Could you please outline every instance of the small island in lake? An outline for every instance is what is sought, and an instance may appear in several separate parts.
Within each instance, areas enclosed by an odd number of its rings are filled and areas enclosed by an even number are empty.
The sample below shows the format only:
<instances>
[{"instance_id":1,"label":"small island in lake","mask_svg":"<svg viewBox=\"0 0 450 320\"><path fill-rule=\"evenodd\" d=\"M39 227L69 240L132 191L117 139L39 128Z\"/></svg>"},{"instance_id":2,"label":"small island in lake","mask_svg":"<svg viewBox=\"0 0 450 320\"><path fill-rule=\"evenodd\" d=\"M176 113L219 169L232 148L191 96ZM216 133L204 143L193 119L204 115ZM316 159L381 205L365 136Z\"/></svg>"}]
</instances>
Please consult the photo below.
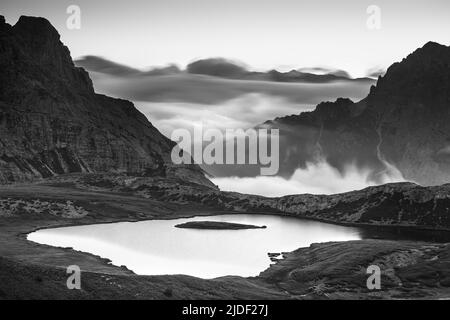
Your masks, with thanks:
<instances>
[{"instance_id":1,"label":"small island in lake","mask_svg":"<svg viewBox=\"0 0 450 320\"><path fill-rule=\"evenodd\" d=\"M194 221L176 225L174 227L181 228L202 229L225 230L231 230L252 229L265 229L267 226L260 226L243 224L226 222L208 221Z\"/></svg>"}]
</instances>

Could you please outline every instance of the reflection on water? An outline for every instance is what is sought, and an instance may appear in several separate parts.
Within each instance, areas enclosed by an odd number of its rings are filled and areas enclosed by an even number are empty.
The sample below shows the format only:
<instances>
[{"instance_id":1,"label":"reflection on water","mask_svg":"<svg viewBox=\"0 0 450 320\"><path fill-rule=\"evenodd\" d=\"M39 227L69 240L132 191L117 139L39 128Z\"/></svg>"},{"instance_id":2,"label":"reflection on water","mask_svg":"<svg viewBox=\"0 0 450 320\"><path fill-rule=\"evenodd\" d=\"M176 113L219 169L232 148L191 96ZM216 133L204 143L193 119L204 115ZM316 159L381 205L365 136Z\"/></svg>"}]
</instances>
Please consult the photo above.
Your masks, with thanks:
<instances>
[{"instance_id":1,"label":"reflection on water","mask_svg":"<svg viewBox=\"0 0 450 320\"><path fill-rule=\"evenodd\" d=\"M114 265L124 265L136 273L142 275L185 274L205 278L211 278L228 275L256 276L271 264L268 253L287 252L319 242L356 240L369 238L442 242L450 242L450 232L422 231L405 228L383 228L371 227L357 228L340 226L289 217L262 215L234 214L227 215L170 220L156 220L131 223L115 223L42 230L30 234L27 239L39 243L62 247L69 247L110 259ZM267 226L266 229L232 230L203 230L174 228L176 224L192 221L206 221L204 220L231 222Z\"/></svg>"},{"instance_id":2,"label":"reflection on water","mask_svg":"<svg viewBox=\"0 0 450 320\"><path fill-rule=\"evenodd\" d=\"M287 217L238 214L170 220L157 220L129 223L116 223L41 230L28 235L28 239L38 243L61 247L69 247L110 259L114 265L124 265L140 275L185 274L205 278L211 278L228 275L256 276L271 264L267 253L288 252L318 242L356 240L361 238L356 228L345 227ZM235 230L203 230L174 228L175 224L200 220L233 222L245 224L266 225L267 229Z\"/></svg>"}]
</instances>

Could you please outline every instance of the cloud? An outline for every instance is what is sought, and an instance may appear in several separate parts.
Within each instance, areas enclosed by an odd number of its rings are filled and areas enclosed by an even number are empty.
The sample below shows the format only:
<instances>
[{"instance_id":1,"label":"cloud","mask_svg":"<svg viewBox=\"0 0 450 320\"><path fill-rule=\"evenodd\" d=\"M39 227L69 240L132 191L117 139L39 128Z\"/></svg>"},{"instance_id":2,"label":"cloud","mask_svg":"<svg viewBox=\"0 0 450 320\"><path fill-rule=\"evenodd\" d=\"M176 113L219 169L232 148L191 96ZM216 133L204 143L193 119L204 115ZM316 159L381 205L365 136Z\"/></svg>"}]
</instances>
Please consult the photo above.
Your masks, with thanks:
<instances>
[{"instance_id":1,"label":"cloud","mask_svg":"<svg viewBox=\"0 0 450 320\"><path fill-rule=\"evenodd\" d=\"M366 79L345 79L348 75L344 70L313 68L317 73L327 73L317 75L293 71L285 73L281 73L274 70L267 72L252 72L240 63L220 58L205 59L196 61L188 65L186 73L174 65L142 71L95 56L85 56L75 61L76 65L85 68L90 74L97 92L135 101L156 102L178 102L204 104L215 104L224 102L249 93L257 93L281 97L296 103L315 105L324 100L334 100L338 97L348 97L358 100L366 95L374 81Z\"/></svg>"},{"instance_id":2,"label":"cloud","mask_svg":"<svg viewBox=\"0 0 450 320\"><path fill-rule=\"evenodd\" d=\"M183 128L190 130L195 127L212 128L216 128L223 131L226 129L250 128L269 119L272 119L281 114L295 114L312 109L309 105L300 105L281 97L257 93L248 93L220 103L210 105L206 104L179 102L150 102L136 101L137 108L151 120L163 134L169 137L174 129Z\"/></svg>"},{"instance_id":3,"label":"cloud","mask_svg":"<svg viewBox=\"0 0 450 320\"><path fill-rule=\"evenodd\" d=\"M322 101L333 101L340 97L348 97L358 101L366 95L373 82L343 80L324 83L288 83L268 81L227 79L205 75L191 74L174 69L167 73L159 74L123 69L118 65L96 63L96 71L89 71L97 92L133 101L138 109L164 134L170 138L173 131L182 128L191 130L196 127L224 129L250 128L277 117L309 111ZM238 178L234 177L213 178L213 182L219 185L222 189L271 196L305 193L333 193L359 189L370 185L369 178L370 172L361 172L350 166L344 175L326 163L320 163L315 165L311 164L305 169L298 169L291 178L261 176L257 177ZM235 170L227 171L227 175L232 175Z\"/></svg>"},{"instance_id":4,"label":"cloud","mask_svg":"<svg viewBox=\"0 0 450 320\"><path fill-rule=\"evenodd\" d=\"M357 100L365 96L373 82L367 81L348 81L344 80L321 83L288 83L253 80L233 80L203 75L185 74L184 73L158 76L142 75L117 76L91 71L90 74L97 92L136 101L157 102L181 102L203 104L217 104L250 93L258 93L286 98L292 102L303 104L315 105L325 100L334 100L338 97L349 97Z\"/></svg>"},{"instance_id":5,"label":"cloud","mask_svg":"<svg viewBox=\"0 0 450 320\"><path fill-rule=\"evenodd\" d=\"M121 77L142 76L152 76L169 75L174 74L181 73L181 70L175 64L171 64L167 66L163 67L153 67L146 71L139 70L125 65L114 62L98 56L87 55L80 58L74 61L75 65L83 68L93 73L98 73L103 74L104 77L111 76Z\"/></svg>"},{"instance_id":6,"label":"cloud","mask_svg":"<svg viewBox=\"0 0 450 320\"><path fill-rule=\"evenodd\" d=\"M89 56L84 56L75 61L76 65L92 72L96 72L108 74L118 76L129 76L138 74L142 71L120 64L116 63L98 56L87 55Z\"/></svg>"},{"instance_id":7,"label":"cloud","mask_svg":"<svg viewBox=\"0 0 450 320\"><path fill-rule=\"evenodd\" d=\"M182 73L177 74L157 76L128 74L120 76L91 71L90 74L97 92L120 98L124 98L133 101L138 109L164 134L169 137L174 129L183 128L189 129L202 124L210 128L214 127L222 129L249 128L281 116L290 115L312 110L320 102L326 100L333 100L341 96L347 96L357 100L367 94L370 84L363 82L354 82L340 81L316 84L308 83L283 83L259 81L232 80L202 75L194 75Z\"/></svg>"},{"instance_id":8,"label":"cloud","mask_svg":"<svg viewBox=\"0 0 450 320\"><path fill-rule=\"evenodd\" d=\"M277 176L269 176L247 177L242 178L236 177L230 177L212 178L212 180L222 191L233 191L250 194L255 194L270 197L275 197L293 194L333 194L362 189L366 187L382 183L387 183L405 181L385 173L381 178L380 183L376 183L370 180L371 170L359 170L355 165L348 165L342 174L323 160L316 164L309 163L305 169L297 169L291 178L287 179Z\"/></svg>"},{"instance_id":9,"label":"cloud","mask_svg":"<svg viewBox=\"0 0 450 320\"><path fill-rule=\"evenodd\" d=\"M249 71L241 63L235 62L222 58L212 58L208 59L198 60L187 65L187 72L194 74L201 74L221 77L228 78L236 78L244 76Z\"/></svg>"},{"instance_id":10,"label":"cloud","mask_svg":"<svg viewBox=\"0 0 450 320\"><path fill-rule=\"evenodd\" d=\"M370 68L372 69L367 70L366 75L368 77L377 79L379 76L383 76L386 72L386 70L382 68L376 67L374 68Z\"/></svg>"},{"instance_id":11,"label":"cloud","mask_svg":"<svg viewBox=\"0 0 450 320\"><path fill-rule=\"evenodd\" d=\"M316 74L319 75L334 75L340 77L351 78L349 74L349 73L344 70L337 69L324 67L313 67L309 68L305 67L306 68L301 68L297 70L301 72Z\"/></svg>"}]
</instances>

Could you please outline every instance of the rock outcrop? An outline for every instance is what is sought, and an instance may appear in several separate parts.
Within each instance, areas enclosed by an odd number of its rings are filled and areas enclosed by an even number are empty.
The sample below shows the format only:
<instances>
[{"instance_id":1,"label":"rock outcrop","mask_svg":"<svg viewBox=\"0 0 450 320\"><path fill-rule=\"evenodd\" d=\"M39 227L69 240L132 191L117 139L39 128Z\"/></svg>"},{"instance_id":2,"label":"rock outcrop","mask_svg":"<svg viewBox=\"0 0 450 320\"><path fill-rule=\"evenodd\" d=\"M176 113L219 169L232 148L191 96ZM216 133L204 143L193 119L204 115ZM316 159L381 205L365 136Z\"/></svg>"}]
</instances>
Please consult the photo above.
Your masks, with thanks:
<instances>
[{"instance_id":1,"label":"rock outcrop","mask_svg":"<svg viewBox=\"0 0 450 320\"><path fill-rule=\"evenodd\" d=\"M74 66L68 48L61 43L59 34L46 19L22 16L14 26L7 24L2 16L0 22L0 183L25 181L73 172L120 172L140 176L166 176L172 173L181 177L187 174L193 177L196 182L214 187L197 166L174 167L170 159L170 153L175 143L163 136L129 101L115 99L95 93L88 73L83 69Z\"/></svg>"},{"instance_id":2,"label":"rock outcrop","mask_svg":"<svg viewBox=\"0 0 450 320\"><path fill-rule=\"evenodd\" d=\"M211 230L233 230L256 229L265 229L267 226L260 226L244 224L216 221L193 221L189 222L183 223L174 226L177 228L198 229Z\"/></svg>"},{"instance_id":3,"label":"rock outcrop","mask_svg":"<svg viewBox=\"0 0 450 320\"><path fill-rule=\"evenodd\" d=\"M394 226L407 226L440 229L450 229L450 184L440 186L424 187L411 183L395 183L366 188L361 190L332 195L296 195L282 197L276 200L276 206L278 210L306 218L317 219L323 221L351 224L366 224Z\"/></svg>"}]
</instances>

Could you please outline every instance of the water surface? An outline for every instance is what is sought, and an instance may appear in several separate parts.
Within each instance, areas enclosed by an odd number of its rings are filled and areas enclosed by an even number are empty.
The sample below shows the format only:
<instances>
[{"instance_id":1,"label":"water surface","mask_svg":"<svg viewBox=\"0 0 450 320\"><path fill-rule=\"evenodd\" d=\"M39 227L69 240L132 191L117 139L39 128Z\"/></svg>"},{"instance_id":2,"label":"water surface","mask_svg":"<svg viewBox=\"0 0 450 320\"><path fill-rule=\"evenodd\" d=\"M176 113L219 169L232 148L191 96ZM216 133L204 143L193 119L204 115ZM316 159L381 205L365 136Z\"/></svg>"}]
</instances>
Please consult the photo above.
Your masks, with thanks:
<instances>
[{"instance_id":1,"label":"water surface","mask_svg":"<svg viewBox=\"0 0 450 320\"><path fill-rule=\"evenodd\" d=\"M356 240L361 238L360 231L356 228L339 226L289 217L262 215L234 214L226 215L169 220L155 220L129 223L128 222L47 229L31 233L27 239L38 243L61 247L69 247L110 259L114 265L124 265L136 273L142 275L185 274L204 278L211 278L228 275L255 276L268 267L271 262L267 254L274 253L287 252L319 242ZM174 228L176 224L192 221L220 221L267 226L266 229L232 230L203 230Z\"/></svg>"}]
</instances>

